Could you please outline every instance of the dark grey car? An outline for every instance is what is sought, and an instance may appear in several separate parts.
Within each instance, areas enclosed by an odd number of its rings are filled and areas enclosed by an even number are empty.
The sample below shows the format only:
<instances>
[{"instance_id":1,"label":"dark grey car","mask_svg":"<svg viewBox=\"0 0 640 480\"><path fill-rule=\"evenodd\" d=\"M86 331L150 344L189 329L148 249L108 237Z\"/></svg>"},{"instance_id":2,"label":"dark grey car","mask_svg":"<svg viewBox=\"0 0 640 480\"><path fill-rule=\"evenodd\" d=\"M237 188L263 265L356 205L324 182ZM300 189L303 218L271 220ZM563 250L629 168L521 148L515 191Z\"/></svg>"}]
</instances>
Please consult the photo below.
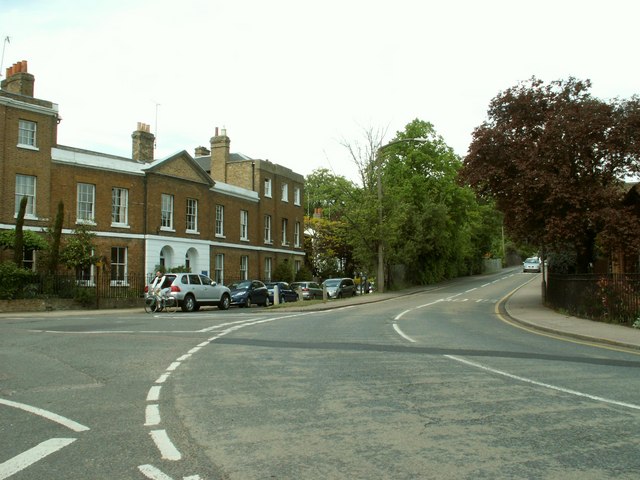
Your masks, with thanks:
<instances>
[{"instance_id":1,"label":"dark grey car","mask_svg":"<svg viewBox=\"0 0 640 480\"><path fill-rule=\"evenodd\" d=\"M305 300L313 300L317 299L319 300L323 298L323 289L318 283L309 281L303 281L299 282L294 282L290 284L291 288L296 292L299 288L302 293L302 298Z\"/></svg>"}]
</instances>

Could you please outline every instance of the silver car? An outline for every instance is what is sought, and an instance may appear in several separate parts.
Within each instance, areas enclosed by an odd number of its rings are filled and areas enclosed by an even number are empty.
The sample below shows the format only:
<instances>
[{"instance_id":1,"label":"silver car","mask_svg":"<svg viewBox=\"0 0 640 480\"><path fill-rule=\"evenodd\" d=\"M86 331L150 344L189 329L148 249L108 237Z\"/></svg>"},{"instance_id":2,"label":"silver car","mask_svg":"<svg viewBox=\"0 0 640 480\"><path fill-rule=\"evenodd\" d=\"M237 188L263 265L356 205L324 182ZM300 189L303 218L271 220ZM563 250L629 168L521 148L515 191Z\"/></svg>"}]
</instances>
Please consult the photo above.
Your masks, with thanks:
<instances>
[{"instance_id":1,"label":"silver car","mask_svg":"<svg viewBox=\"0 0 640 480\"><path fill-rule=\"evenodd\" d=\"M201 306L212 305L216 306L222 310L226 310L230 307L231 299L230 291L226 286L218 284L205 275L192 273L170 273L165 276L169 278L174 277L171 283L168 295L176 298L178 305L186 312L191 312L199 310Z\"/></svg>"},{"instance_id":2,"label":"silver car","mask_svg":"<svg viewBox=\"0 0 640 480\"><path fill-rule=\"evenodd\" d=\"M523 272L532 272L539 273L541 270L540 259L537 257L531 257L526 259L523 263Z\"/></svg>"},{"instance_id":3,"label":"silver car","mask_svg":"<svg viewBox=\"0 0 640 480\"><path fill-rule=\"evenodd\" d=\"M355 296L356 294L356 287L353 279L349 278L331 278L333 279L328 279L323 282L323 285L326 289L328 298L339 298Z\"/></svg>"}]
</instances>

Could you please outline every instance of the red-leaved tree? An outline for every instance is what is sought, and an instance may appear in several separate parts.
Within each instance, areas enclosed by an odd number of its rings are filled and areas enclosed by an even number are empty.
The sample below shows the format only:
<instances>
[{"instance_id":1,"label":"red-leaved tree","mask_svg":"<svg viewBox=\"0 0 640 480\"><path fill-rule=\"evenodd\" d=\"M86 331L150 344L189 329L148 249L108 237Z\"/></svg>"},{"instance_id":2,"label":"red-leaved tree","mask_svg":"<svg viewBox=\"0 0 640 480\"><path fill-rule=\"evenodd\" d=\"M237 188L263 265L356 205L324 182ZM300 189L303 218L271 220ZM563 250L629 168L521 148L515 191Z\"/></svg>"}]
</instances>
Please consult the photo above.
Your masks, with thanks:
<instances>
[{"instance_id":1,"label":"red-leaved tree","mask_svg":"<svg viewBox=\"0 0 640 480\"><path fill-rule=\"evenodd\" d=\"M603 101L590 95L591 82L571 78L546 84L539 79L533 78L498 94L490 103L487 120L475 130L460 178L475 189L480 195L493 197L499 209L504 213L505 225L514 239L536 246L573 253L576 259L575 271L586 272L589 264L595 260L598 248L607 251L622 246L640 251L640 221L630 208L621 201L626 191L623 180L639 171L640 145L640 100L635 96L628 100Z\"/></svg>"}]
</instances>

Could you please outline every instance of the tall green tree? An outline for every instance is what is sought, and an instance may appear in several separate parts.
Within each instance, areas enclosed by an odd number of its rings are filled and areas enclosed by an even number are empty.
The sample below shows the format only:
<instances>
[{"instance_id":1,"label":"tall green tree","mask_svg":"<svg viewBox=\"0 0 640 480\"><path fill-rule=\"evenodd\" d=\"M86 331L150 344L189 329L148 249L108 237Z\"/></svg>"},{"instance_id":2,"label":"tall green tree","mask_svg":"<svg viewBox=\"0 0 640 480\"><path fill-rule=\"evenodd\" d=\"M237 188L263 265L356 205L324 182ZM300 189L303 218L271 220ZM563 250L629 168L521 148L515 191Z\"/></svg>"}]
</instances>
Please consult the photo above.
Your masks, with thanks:
<instances>
[{"instance_id":1,"label":"tall green tree","mask_svg":"<svg viewBox=\"0 0 640 480\"><path fill-rule=\"evenodd\" d=\"M388 264L404 265L407 280L413 283L430 283L472 272L479 256L479 246L474 243L474 234L480 225L471 221L472 213L476 213L476 220L487 219L480 216L474 194L470 189L459 186L457 182L458 171L462 165L461 160L436 131L431 123L416 119L407 125L381 153L380 166L383 189L382 204L384 221L381 234L386 247ZM410 139L422 139L417 142Z\"/></svg>"},{"instance_id":2,"label":"tall green tree","mask_svg":"<svg viewBox=\"0 0 640 480\"><path fill-rule=\"evenodd\" d=\"M640 223L630 208L623 207L621 179L640 170L640 100L636 97L626 100L603 101L590 95L591 82L572 78L546 83L534 77L498 94L489 104L488 117L475 131L462 174L463 181L474 188L481 196L493 198L504 215L505 225L513 238L521 243L574 252L577 272L585 272L597 256L597 247L608 249L623 245L640 253Z\"/></svg>"},{"instance_id":3,"label":"tall green tree","mask_svg":"<svg viewBox=\"0 0 640 480\"><path fill-rule=\"evenodd\" d=\"M14 262L16 266L21 267L23 266L24 256L24 239L23 232L24 220L28 199L25 195L21 199L17 216L15 233L14 256Z\"/></svg>"},{"instance_id":4,"label":"tall green tree","mask_svg":"<svg viewBox=\"0 0 640 480\"><path fill-rule=\"evenodd\" d=\"M61 200L58 204L57 211L53 228L51 232L51 241L47 269L49 274L55 274L57 270L60 256L60 249L64 212L64 205Z\"/></svg>"}]
</instances>

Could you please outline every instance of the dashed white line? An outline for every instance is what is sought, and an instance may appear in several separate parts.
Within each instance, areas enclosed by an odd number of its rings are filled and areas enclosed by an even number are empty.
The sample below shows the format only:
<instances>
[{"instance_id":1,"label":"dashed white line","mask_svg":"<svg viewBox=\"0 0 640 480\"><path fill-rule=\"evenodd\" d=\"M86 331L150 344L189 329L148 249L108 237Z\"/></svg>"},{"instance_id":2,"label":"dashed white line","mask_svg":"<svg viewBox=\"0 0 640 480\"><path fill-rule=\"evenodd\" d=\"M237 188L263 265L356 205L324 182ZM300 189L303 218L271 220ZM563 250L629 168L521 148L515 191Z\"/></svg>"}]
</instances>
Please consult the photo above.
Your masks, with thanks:
<instances>
[{"instance_id":1,"label":"dashed white line","mask_svg":"<svg viewBox=\"0 0 640 480\"><path fill-rule=\"evenodd\" d=\"M3 480L23 470L36 462L74 442L76 438L52 438L0 464L0 480Z\"/></svg>"},{"instance_id":2,"label":"dashed white line","mask_svg":"<svg viewBox=\"0 0 640 480\"><path fill-rule=\"evenodd\" d=\"M146 401L158 401L160 393L162 387L160 386L152 386L149 390Z\"/></svg>"},{"instance_id":3,"label":"dashed white line","mask_svg":"<svg viewBox=\"0 0 640 480\"><path fill-rule=\"evenodd\" d=\"M161 418L159 410L159 406L156 404L146 405L145 414L145 426L156 426L160 424Z\"/></svg>"},{"instance_id":4,"label":"dashed white line","mask_svg":"<svg viewBox=\"0 0 640 480\"><path fill-rule=\"evenodd\" d=\"M167 369L167 371L173 371L180 366L181 362L172 362Z\"/></svg>"},{"instance_id":5,"label":"dashed white line","mask_svg":"<svg viewBox=\"0 0 640 480\"><path fill-rule=\"evenodd\" d=\"M164 373L154 382L157 383L161 384L163 383L169 378L170 374L171 373Z\"/></svg>"},{"instance_id":6,"label":"dashed white line","mask_svg":"<svg viewBox=\"0 0 640 480\"><path fill-rule=\"evenodd\" d=\"M168 460L176 461L180 460L182 456L171 441L168 436L165 430L154 430L150 432L151 439L152 438L161 454L162 458Z\"/></svg>"}]
</instances>

